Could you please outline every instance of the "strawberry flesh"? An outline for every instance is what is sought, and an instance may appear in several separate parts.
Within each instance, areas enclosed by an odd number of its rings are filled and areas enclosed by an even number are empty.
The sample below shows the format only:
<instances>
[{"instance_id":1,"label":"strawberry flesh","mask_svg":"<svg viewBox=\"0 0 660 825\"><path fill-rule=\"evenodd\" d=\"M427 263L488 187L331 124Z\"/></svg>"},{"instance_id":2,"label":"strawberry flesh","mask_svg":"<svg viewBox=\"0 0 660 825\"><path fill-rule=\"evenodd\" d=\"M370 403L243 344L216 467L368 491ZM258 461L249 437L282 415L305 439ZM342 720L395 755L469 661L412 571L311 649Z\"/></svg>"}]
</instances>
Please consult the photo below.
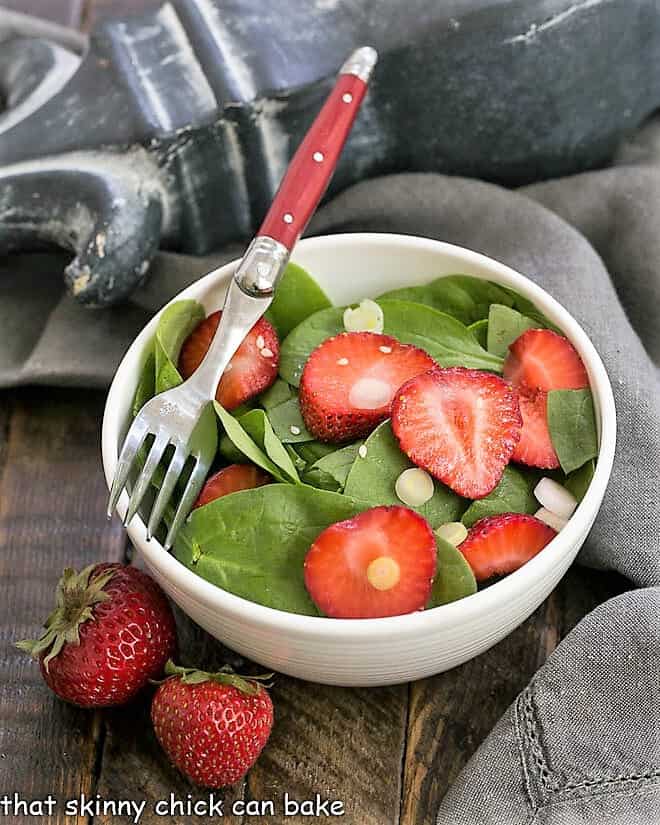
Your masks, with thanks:
<instances>
[{"instance_id":1,"label":"strawberry flesh","mask_svg":"<svg viewBox=\"0 0 660 825\"><path fill-rule=\"evenodd\" d=\"M512 460L529 466L546 469L554 469L560 466L559 461L550 436L547 419L547 393L540 391L534 392L519 391L519 401L522 418L522 423L521 437L512 454Z\"/></svg>"},{"instance_id":2,"label":"strawberry flesh","mask_svg":"<svg viewBox=\"0 0 660 825\"><path fill-rule=\"evenodd\" d=\"M483 582L497 575L504 575L515 571L540 552L557 535L554 530L533 516L514 513L507 513L484 518L476 522L469 531L467 538L462 542L459 548L472 570L478 582Z\"/></svg>"},{"instance_id":3,"label":"strawberry flesh","mask_svg":"<svg viewBox=\"0 0 660 825\"><path fill-rule=\"evenodd\" d=\"M232 464L220 470L207 479L194 505L193 509L207 504L225 495L243 490L255 488L272 482L272 477L252 464Z\"/></svg>"},{"instance_id":4,"label":"strawberry flesh","mask_svg":"<svg viewBox=\"0 0 660 825\"><path fill-rule=\"evenodd\" d=\"M522 421L516 391L498 376L482 371L457 367L448 369L436 368L414 378L401 387L396 394L392 406L392 428L401 448L416 465L425 469L460 495L472 499L483 498L496 487L520 437Z\"/></svg>"},{"instance_id":5,"label":"strawberry flesh","mask_svg":"<svg viewBox=\"0 0 660 825\"><path fill-rule=\"evenodd\" d=\"M436 571L436 542L428 521L410 509L398 506L379 506L326 528L316 539L307 554L304 565L305 584L312 600L325 615L335 618L375 618L405 614L424 609L430 596L433 578Z\"/></svg>"},{"instance_id":6,"label":"strawberry flesh","mask_svg":"<svg viewBox=\"0 0 660 825\"><path fill-rule=\"evenodd\" d=\"M252 328L230 361L217 387L216 400L227 410L234 410L243 403L260 394L273 384L277 376L279 360L279 342L275 330L265 318L261 318ZM178 365L179 371L184 379L189 378L201 363L208 350L221 318L221 310L213 313L195 327L182 346Z\"/></svg>"},{"instance_id":7,"label":"strawberry flesh","mask_svg":"<svg viewBox=\"0 0 660 825\"><path fill-rule=\"evenodd\" d=\"M339 443L366 436L380 423L389 417L392 398L399 387L410 378L435 366L436 362L424 351L414 346L402 344L390 336L366 332L341 333L325 341L312 352L303 370L300 386L300 408L307 428L317 439L328 442Z\"/></svg>"},{"instance_id":8,"label":"strawberry flesh","mask_svg":"<svg viewBox=\"0 0 660 825\"><path fill-rule=\"evenodd\" d=\"M504 378L517 386L523 386L531 390L541 390L545 392L560 389L581 389L589 386L588 377L583 362L575 349L568 339L549 329L530 329L518 337L510 346L503 370Z\"/></svg>"}]
</instances>

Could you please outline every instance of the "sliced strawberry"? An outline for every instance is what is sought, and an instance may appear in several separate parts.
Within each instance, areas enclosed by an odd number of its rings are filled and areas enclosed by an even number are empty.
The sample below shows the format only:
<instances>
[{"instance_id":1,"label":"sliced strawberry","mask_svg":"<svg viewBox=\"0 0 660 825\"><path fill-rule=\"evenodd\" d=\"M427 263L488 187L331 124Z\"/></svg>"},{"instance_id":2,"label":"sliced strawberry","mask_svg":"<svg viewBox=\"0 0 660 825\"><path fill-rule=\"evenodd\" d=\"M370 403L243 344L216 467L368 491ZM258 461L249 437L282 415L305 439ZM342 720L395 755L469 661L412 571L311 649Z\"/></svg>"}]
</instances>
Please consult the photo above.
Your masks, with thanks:
<instances>
[{"instance_id":1,"label":"sliced strawberry","mask_svg":"<svg viewBox=\"0 0 660 825\"><path fill-rule=\"evenodd\" d=\"M399 506L378 506L347 520L331 525L320 534L307 553L304 566L305 583L312 600L325 615L336 618L376 618L404 614L423 609L428 601L436 568L436 543L430 525L423 517L409 509Z\"/></svg>"},{"instance_id":2,"label":"sliced strawberry","mask_svg":"<svg viewBox=\"0 0 660 825\"><path fill-rule=\"evenodd\" d=\"M519 394L519 401L523 424L520 439L512 455L512 460L530 466L547 469L559 468L559 461L550 436L547 419L547 393L542 391L528 392L521 390Z\"/></svg>"},{"instance_id":3,"label":"sliced strawberry","mask_svg":"<svg viewBox=\"0 0 660 825\"><path fill-rule=\"evenodd\" d=\"M392 407L392 427L401 448L415 464L425 469L460 495L472 499L483 498L496 487L519 439L522 421L516 391L500 378L487 372L456 367L447 369L437 368L411 379L396 392Z\"/></svg>"},{"instance_id":4,"label":"sliced strawberry","mask_svg":"<svg viewBox=\"0 0 660 825\"><path fill-rule=\"evenodd\" d=\"M319 440L339 443L368 435L379 423L389 417L392 398L399 387L410 378L436 365L435 361L424 351L413 346L401 344L394 338L380 334L365 332L341 333L325 341L312 352L303 370L300 386L300 407L307 429Z\"/></svg>"},{"instance_id":5,"label":"sliced strawberry","mask_svg":"<svg viewBox=\"0 0 660 825\"><path fill-rule=\"evenodd\" d=\"M221 497L237 491L255 488L272 482L272 477L252 464L232 464L222 469L207 479L194 505L193 509L207 504Z\"/></svg>"},{"instance_id":6,"label":"sliced strawberry","mask_svg":"<svg viewBox=\"0 0 660 825\"><path fill-rule=\"evenodd\" d=\"M232 410L266 390L276 380L279 361L279 342L275 330L265 318L261 318L252 328L230 361L219 383L216 394L217 401L228 410ZM200 364L207 352L220 320L221 311L216 311L198 324L183 344L179 358L179 370L184 379L190 377Z\"/></svg>"},{"instance_id":7,"label":"sliced strawberry","mask_svg":"<svg viewBox=\"0 0 660 825\"><path fill-rule=\"evenodd\" d=\"M532 390L540 389L546 392L558 389L577 389L589 387L586 370L579 355L568 339L549 329L530 329L518 337L510 346L503 370L504 378L510 381L516 386L524 386Z\"/></svg>"},{"instance_id":8,"label":"sliced strawberry","mask_svg":"<svg viewBox=\"0 0 660 825\"><path fill-rule=\"evenodd\" d=\"M470 529L467 537L459 547L479 583L485 581L496 575L503 575L515 571L541 551L557 535L554 530L533 516L515 513L506 513L498 515L486 517L476 522Z\"/></svg>"}]
</instances>

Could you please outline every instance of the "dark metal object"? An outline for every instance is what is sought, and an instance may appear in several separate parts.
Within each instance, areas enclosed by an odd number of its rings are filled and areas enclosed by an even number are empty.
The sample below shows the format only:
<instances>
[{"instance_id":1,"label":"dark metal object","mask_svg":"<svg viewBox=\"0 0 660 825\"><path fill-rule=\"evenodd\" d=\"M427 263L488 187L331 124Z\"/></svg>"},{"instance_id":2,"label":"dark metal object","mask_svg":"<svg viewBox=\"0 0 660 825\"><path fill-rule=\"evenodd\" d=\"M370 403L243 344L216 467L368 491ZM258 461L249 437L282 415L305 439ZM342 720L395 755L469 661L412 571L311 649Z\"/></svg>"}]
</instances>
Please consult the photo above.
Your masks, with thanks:
<instances>
[{"instance_id":1,"label":"dark metal object","mask_svg":"<svg viewBox=\"0 0 660 825\"><path fill-rule=\"evenodd\" d=\"M122 299L138 284L158 243L198 254L252 234L271 201L285 167L327 92L343 56L360 43L373 43L382 55L379 71L333 182L332 193L361 178L389 171L429 170L474 176L514 185L604 164L620 140L660 103L660 8L655 0L412 0L318 0L302 3L298 0L173 0L139 16L98 25L83 58L50 40L17 41L15 21L0 47L0 93L11 105L0 121L0 253L51 242L71 248L76 255L67 279L81 301L95 306ZM115 242L100 257L95 239L103 232Z\"/></svg>"}]
</instances>

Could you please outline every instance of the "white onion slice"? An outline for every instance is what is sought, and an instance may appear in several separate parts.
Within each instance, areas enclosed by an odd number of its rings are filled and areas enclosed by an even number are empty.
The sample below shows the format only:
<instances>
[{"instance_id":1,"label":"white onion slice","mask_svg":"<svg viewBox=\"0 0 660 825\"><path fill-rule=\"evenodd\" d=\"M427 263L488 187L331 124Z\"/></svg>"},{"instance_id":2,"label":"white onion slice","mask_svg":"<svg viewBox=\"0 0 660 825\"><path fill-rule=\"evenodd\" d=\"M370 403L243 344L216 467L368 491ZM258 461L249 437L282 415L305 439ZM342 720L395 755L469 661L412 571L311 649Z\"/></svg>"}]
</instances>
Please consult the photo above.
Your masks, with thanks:
<instances>
[{"instance_id":1,"label":"white onion slice","mask_svg":"<svg viewBox=\"0 0 660 825\"><path fill-rule=\"evenodd\" d=\"M553 512L542 506L535 514L535 517L559 533L567 523L567 519L562 518Z\"/></svg>"},{"instance_id":2,"label":"white onion slice","mask_svg":"<svg viewBox=\"0 0 660 825\"><path fill-rule=\"evenodd\" d=\"M395 492L399 499L405 504L411 507L418 507L430 500L434 493L434 483L432 478L425 470L415 467L404 470L398 477L395 483Z\"/></svg>"},{"instance_id":3,"label":"white onion slice","mask_svg":"<svg viewBox=\"0 0 660 825\"><path fill-rule=\"evenodd\" d=\"M344 311L343 318L344 327L349 332L367 332L382 333L384 326L384 317L382 309L377 303L370 299L363 299L356 308L349 307Z\"/></svg>"},{"instance_id":4,"label":"white onion slice","mask_svg":"<svg viewBox=\"0 0 660 825\"><path fill-rule=\"evenodd\" d=\"M450 522L442 525L435 531L437 536L447 541L456 547L458 547L467 537L468 531L465 525L460 522Z\"/></svg>"},{"instance_id":5,"label":"white onion slice","mask_svg":"<svg viewBox=\"0 0 660 825\"><path fill-rule=\"evenodd\" d=\"M539 481L534 490L534 494L541 505L561 518L567 520L570 518L577 506L577 502L574 496L564 487L548 477L544 477Z\"/></svg>"}]
</instances>

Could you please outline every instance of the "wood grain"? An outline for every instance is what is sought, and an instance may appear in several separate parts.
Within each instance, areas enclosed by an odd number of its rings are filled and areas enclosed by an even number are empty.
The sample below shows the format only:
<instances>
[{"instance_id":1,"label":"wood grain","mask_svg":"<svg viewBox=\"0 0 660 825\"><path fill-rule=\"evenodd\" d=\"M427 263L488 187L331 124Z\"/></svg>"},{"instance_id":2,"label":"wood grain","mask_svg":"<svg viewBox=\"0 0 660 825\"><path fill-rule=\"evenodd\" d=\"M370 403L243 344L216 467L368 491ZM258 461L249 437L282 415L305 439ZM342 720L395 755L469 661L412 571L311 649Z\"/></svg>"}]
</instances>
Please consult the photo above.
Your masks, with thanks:
<instances>
[{"instance_id":1,"label":"wood grain","mask_svg":"<svg viewBox=\"0 0 660 825\"><path fill-rule=\"evenodd\" d=\"M272 693L276 715L276 725L268 746L248 777L248 798L281 800L286 791L295 800L313 799L316 792L326 799L343 801L346 813L340 821L349 825L390 825L398 822L401 787L401 766L404 747L408 697L407 686L364 689L353 689L314 685L278 675ZM293 816L285 820L278 818L269 822L286 822L291 825L320 821L301 816Z\"/></svg>"},{"instance_id":2,"label":"wood grain","mask_svg":"<svg viewBox=\"0 0 660 825\"><path fill-rule=\"evenodd\" d=\"M0 577L4 586L0 606L0 755L0 789L39 799L52 792L62 801L92 791L100 725L96 714L72 708L57 700L43 684L37 664L13 647L17 640L35 635L52 607L56 583L65 565L80 567L97 560L117 560L123 557L125 538L119 523L108 525L104 513L106 490L100 467L99 424L103 401L101 393L42 390L16 391L4 448L4 466L0 480ZM43 823L87 822L87 818L65 818L61 810ZM12 823L33 822L33 818L13 817Z\"/></svg>"},{"instance_id":3,"label":"wood grain","mask_svg":"<svg viewBox=\"0 0 660 825\"><path fill-rule=\"evenodd\" d=\"M404 773L401 825L432 825L440 801L462 768L511 703L567 632L596 605L624 589L625 581L616 576L573 568L553 593L524 624L488 652L452 671L412 684Z\"/></svg>"}]
</instances>

